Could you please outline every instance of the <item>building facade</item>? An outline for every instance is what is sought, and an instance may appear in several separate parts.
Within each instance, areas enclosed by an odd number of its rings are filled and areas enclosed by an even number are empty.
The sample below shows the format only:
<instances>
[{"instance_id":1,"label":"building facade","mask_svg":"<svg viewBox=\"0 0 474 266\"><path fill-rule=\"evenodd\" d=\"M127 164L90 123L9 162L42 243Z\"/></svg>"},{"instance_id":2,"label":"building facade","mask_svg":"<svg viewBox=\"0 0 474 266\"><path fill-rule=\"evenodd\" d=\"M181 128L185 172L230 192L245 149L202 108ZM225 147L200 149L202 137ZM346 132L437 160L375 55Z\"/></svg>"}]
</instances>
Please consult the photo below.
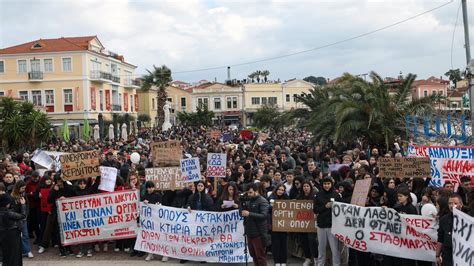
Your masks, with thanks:
<instances>
[{"instance_id":1,"label":"building facade","mask_svg":"<svg viewBox=\"0 0 474 266\"><path fill-rule=\"evenodd\" d=\"M91 124L97 123L99 114L102 114L104 119L111 120L113 114L129 114L136 117L138 110L138 96L136 92L139 87L138 82L134 79L136 66L125 61L123 56L116 54L105 49L105 48L96 36L87 36L52 39L42 39L6 48L0 49L0 96L19 98L29 101L38 106L43 106L54 125L60 125L63 119L80 123L87 118Z\"/></svg>"}]
</instances>

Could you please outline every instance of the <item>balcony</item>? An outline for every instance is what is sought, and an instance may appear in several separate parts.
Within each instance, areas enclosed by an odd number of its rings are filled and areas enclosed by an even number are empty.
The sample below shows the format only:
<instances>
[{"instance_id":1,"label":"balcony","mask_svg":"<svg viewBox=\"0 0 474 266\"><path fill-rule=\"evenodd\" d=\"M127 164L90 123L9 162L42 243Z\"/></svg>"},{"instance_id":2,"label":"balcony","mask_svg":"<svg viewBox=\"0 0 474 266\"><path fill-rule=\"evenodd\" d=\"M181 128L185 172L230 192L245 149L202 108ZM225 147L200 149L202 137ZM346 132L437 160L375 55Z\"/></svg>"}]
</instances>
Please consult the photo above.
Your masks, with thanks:
<instances>
[{"instance_id":1,"label":"balcony","mask_svg":"<svg viewBox=\"0 0 474 266\"><path fill-rule=\"evenodd\" d=\"M111 81L114 83L120 83L120 77L115 76L111 76Z\"/></svg>"},{"instance_id":2,"label":"balcony","mask_svg":"<svg viewBox=\"0 0 474 266\"><path fill-rule=\"evenodd\" d=\"M100 71L95 70L90 72L90 78L92 81L104 83L106 82L110 82L112 79L112 75L109 73L101 71Z\"/></svg>"},{"instance_id":3,"label":"balcony","mask_svg":"<svg viewBox=\"0 0 474 266\"><path fill-rule=\"evenodd\" d=\"M122 106L121 105L113 104L112 107L112 111L122 111Z\"/></svg>"},{"instance_id":4,"label":"balcony","mask_svg":"<svg viewBox=\"0 0 474 266\"><path fill-rule=\"evenodd\" d=\"M34 82L39 82L43 80L43 72L39 71L31 71L33 72L29 72L28 75L29 81Z\"/></svg>"},{"instance_id":5,"label":"balcony","mask_svg":"<svg viewBox=\"0 0 474 266\"><path fill-rule=\"evenodd\" d=\"M124 83L124 87L127 88L134 89L134 88L136 89L140 87L140 84L138 80L134 79L126 79Z\"/></svg>"}]
</instances>

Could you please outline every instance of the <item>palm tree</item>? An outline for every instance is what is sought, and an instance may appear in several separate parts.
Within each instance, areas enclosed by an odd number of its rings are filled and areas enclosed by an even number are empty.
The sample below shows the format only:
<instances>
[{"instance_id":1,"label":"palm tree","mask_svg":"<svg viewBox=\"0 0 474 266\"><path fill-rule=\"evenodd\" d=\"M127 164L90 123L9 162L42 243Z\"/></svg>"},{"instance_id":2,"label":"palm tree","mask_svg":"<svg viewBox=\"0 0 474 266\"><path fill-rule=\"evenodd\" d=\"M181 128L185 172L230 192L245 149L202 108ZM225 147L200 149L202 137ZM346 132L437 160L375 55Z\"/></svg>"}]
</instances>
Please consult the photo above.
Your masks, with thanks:
<instances>
[{"instance_id":1,"label":"palm tree","mask_svg":"<svg viewBox=\"0 0 474 266\"><path fill-rule=\"evenodd\" d=\"M410 100L411 86L417 75L409 74L397 88L393 96L389 94L389 89L378 74L370 72L370 81L345 73L342 77L340 83L330 88L325 88L326 92L318 92L312 91L310 95L304 95L297 98L310 108L308 121L305 125L314 132L313 136L319 141L330 139L337 141L342 140L353 140L357 138L361 138L366 141L378 144L384 143L388 150L396 135L405 135L405 114L427 115L434 112L434 103L443 100L438 96L431 96L418 99Z\"/></svg>"},{"instance_id":2,"label":"palm tree","mask_svg":"<svg viewBox=\"0 0 474 266\"><path fill-rule=\"evenodd\" d=\"M264 78L264 82L266 83L267 82L267 78L270 74L271 73L267 70L263 70L262 72L261 70L261 74Z\"/></svg>"},{"instance_id":3,"label":"palm tree","mask_svg":"<svg viewBox=\"0 0 474 266\"><path fill-rule=\"evenodd\" d=\"M259 70L258 70L254 72L254 74L256 77L258 84L260 81L260 77L262 74L263 73Z\"/></svg>"},{"instance_id":4,"label":"palm tree","mask_svg":"<svg viewBox=\"0 0 474 266\"><path fill-rule=\"evenodd\" d=\"M165 64L160 67L156 67L154 64L153 71L146 70L149 74L143 76L143 81L142 90L149 90L152 86L156 86L158 88L157 93L157 111L158 125L163 124L164 120L164 112L163 108L166 102L167 98L166 86L172 81L171 71Z\"/></svg>"}]
</instances>

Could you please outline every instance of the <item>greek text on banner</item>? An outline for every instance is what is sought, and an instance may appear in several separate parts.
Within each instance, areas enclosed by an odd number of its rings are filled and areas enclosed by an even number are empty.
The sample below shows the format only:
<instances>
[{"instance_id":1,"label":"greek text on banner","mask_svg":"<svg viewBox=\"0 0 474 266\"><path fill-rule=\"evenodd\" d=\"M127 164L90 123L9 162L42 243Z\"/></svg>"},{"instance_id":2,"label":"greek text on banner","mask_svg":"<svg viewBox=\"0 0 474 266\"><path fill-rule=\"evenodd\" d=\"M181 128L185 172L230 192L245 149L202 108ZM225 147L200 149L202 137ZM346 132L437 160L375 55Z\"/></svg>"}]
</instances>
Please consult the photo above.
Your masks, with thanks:
<instances>
[{"instance_id":1,"label":"greek text on banner","mask_svg":"<svg viewBox=\"0 0 474 266\"><path fill-rule=\"evenodd\" d=\"M61 200L57 200L58 212L58 220L61 233L61 241L64 245L68 245L108 240L122 239L135 237L137 232L138 204L139 192L130 190L117 192L96 194L86 196L72 197Z\"/></svg>"},{"instance_id":2,"label":"greek text on banner","mask_svg":"<svg viewBox=\"0 0 474 266\"><path fill-rule=\"evenodd\" d=\"M198 261L203 261L219 263L241 263L246 261L246 255L249 262L252 258L244 253L245 244L243 233L244 235L243 219L239 214L238 210L222 212L192 211L190 214L186 209L182 209L149 204L140 203L140 227L135 246L135 250L147 252L175 258Z\"/></svg>"},{"instance_id":3,"label":"greek text on banner","mask_svg":"<svg viewBox=\"0 0 474 266\"><path fill-rule=\"evenodd\" d=\"M437 244L437 231L438 225L436 219L417 215L411 215L401 214L393 209L377 207L361 207L349 204L334 202L332 210L332 234L347 246L360 251L369 252L397 257L427 261L435 261L435 252Z\"/></svg>"},{"instance_id":4,"label":"greek text on banner","mask_svg":"<svg viewBox=\"0 0 474 266\"><path fill-rule=\"evenodd\" d=\"M453 224L452 241L453 253L452 253L454 265L474 265L474 218L462 212L455 208L453 208Z\"/></svg>"}]
</instances>

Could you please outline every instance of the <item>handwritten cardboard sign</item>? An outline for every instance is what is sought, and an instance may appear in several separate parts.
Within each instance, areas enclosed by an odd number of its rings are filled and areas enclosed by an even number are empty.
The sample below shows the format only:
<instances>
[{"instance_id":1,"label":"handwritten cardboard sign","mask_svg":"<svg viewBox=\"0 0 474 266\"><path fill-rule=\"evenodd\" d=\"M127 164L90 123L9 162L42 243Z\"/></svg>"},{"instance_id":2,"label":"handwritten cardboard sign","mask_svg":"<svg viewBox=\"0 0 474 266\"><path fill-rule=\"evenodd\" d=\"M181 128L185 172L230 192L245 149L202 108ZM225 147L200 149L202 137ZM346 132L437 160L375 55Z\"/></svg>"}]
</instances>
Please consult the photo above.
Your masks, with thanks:
<instances>
[{"instance_id":1,"label":"handwritten cardboard sign","mask_svg":"<svg viewBox=\"0 0 474 266\"><path fill-rule=\"evenodd\" d=\"M215 265L222 265L225 263L237 263L252 262L251 256L245 252L245 246L243 217L241 217L238 210L223 212L218 212L200 211L194 210L190 213L186 209L167 207L162 205L148 204L140 203L140 226L134 249L149 253L181 259L197 261L205 261L209 263L218 263Z\"/></svg>"},{"instance_id":2,"label":"handwritten cardboard sign","mask_svg":"<svg viewBox=\"0 0 474 266\"><path fill-rule=\"evenodd\" d=\"M146 180L154 183L157 190L165 191L166 190L177 190L185 188L185 183L181 175L180 167L164 167L162 168L149 168L145 169L146 173Z\"/></svg>"},{"instance_id":3,"label":"handwritten cardboard sign","mask_svg":"<svg viewBox=\"0 0 474 266\"><path fill-rule=\"evenodd\" d=\"M367 201L368 194L370 190L371 186L371 179L360 179L362 180L357 180L355 184L354 189L351 200L351 204L364 207Z\"/></svg>"},{"instance_id":4,"label":"handwritten cardboard sign","mask_svg":"<svg viewBox=\"0 0 474 266\"><path fill-rule=\"evenodd\" d=\"M331 231L334 236L346 246L360 251L386 255L408 259L434 262L437 243L437 233L438 223L436 218L417 215L412 215L402 214L390 208L374 207L364 207L338 202L334 202L332 209L332 226Z\"/></svg>"},{"instance_id":5,"label":"handwritten cardboard sign","mask_svg":"<svg viewBox=\"0 0 474 266\"><path fill-rule=\"evenodd\" d=\"M208 153L207 158L207 176L210 177L225 177L226 175L226 165L227 161L226 154L224 153Z\"/></svg>"},{"instance_id":6,"label":"handwritten cardboard sign","mask_svg":"<svg viewBox=\"0 0 474 266\"><path fill-rule=\"evenodd\" d=\"M272 207L272 230L276 232L307 232L316 233L316 226L315 219L313 211L313 201L309 200L274 200Z\"/></svg>"},{"instance_id":7,"label":"handwritten cardboard sign","mask_svg":"<svg viewBox=\"0 0 474 266\"><path fill-rule=\"evenodd\" d=\"M99 155L97 151L88 151L84 152L64 154L59 157L61 168L61 172L64 179L69 180L83 179L85 178L96 177L100 175L99 166Z\"/></svg>"},{"instance_id":8,"label":"handwritten cardboard sign","mask_svg":"<svg viewBox=\"0 0 474 266\"><path fill-rule=\"evenodd\" d=\"M155 142L151 144L152 158L155 166L161 167L174 166L180 166L180 160L182 157L182 152L181 145L180 141L172 140L171 141Z\"/></svg>"},{"instance_id":9,"label":"handwritten cardboard sign","mask_svg":"<svg viewBox=\"0 0 474 266\"><path fill-rule=\"evenodd\" d=\"M221 138L221 131L219 130L212 130L210 136L212 137L210 138L217 139Z\"/></svg>"},{"instance_id":10,"label":"handwritten cardboard sign","mask_svg":"<svg viewBox=\"0 0 474 266\"><path fill-rule=\"evenodd\" d=\"M389 178L387 177L399 178L401 179L405 177L417 178L417 177L421 178L431 176L430 160L428 158L416 157L411 157L409 158L383 158L379 159L378 163L379 169L379 173L381 178Z\"/></svg>"},{"instance_id":11,"label":"handwritten cardboard sign","mask_svg":"<svg viewBox=\"0 0 474 266\"><path fill-rule=\"evenodd\" d=\"M60 199L57 200L58 212L58 219L61 236L61 242L65 245L71 245L128 238L132 238L136 237L137 229L139 194L138 190L129 190L117 192L104 193Z\"/></svg>"},{"instance_id":12,"label":"handwritten cardboard sign","mask_svg":"<svg viewBox=\"0 0 474 266\"><path fill-rule=\"evenodd\" d=\"M196 182L200 180L201 179L200 166L199 158L195 157L191 158L181 160L181 175L184 182Z\"/></svg>"}]
</instances>

